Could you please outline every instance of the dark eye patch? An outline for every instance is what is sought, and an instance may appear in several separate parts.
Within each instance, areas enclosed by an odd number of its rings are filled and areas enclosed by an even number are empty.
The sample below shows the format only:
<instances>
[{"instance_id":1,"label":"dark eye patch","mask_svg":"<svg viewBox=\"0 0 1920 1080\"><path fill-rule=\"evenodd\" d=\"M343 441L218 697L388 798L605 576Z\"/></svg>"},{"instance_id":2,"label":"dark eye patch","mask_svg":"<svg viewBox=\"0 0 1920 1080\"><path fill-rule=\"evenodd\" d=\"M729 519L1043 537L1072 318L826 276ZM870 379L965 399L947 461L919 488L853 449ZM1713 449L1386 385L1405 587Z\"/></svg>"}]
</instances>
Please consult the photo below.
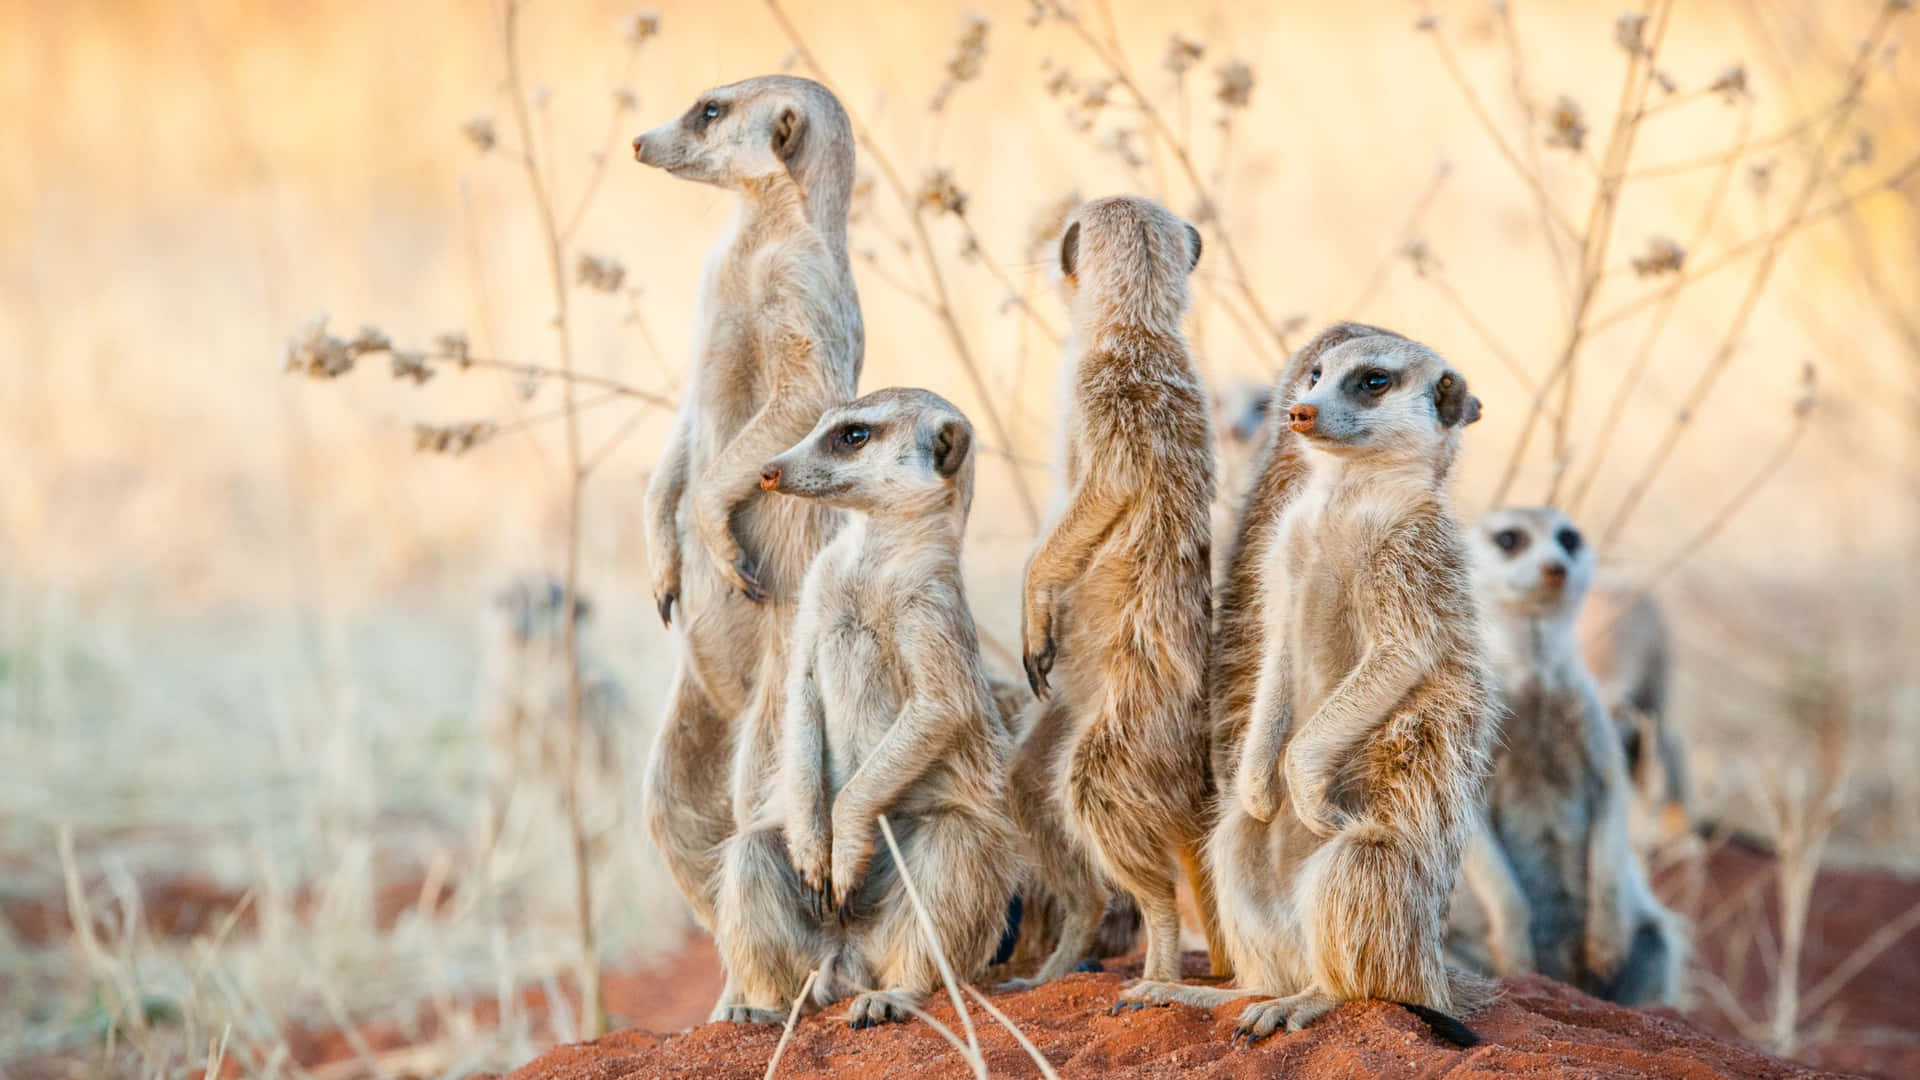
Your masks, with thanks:
<instances>
[{"instance_id":1,"label":"dark eye patch","mask_svg":"<svg viewBox=\"0 0 1920 1080\"><path fill-rule=\"evenodd\" d=\"M1347 396L1358 399L1360 403L1369 405L1377 402L1400 381L1395 373L1385 368L1368 367L1356 370L1345 378L1343 388Z\"/></svg>"},{"instance_id":2,"label":"dark eye patch","mask_svg":"<svg viewBox=\"0 0 1920 1080\"><path fill-rule=\"evenodd\" d=\"M1583 540L1580 533L1571 527L1563 527L1556 533L1556 540L1566 553L1571 556L1577 553L1582 546Z\"/></svg>"},{"instance_id":3,"label":"dark eye patch","mask_svg":"<svg viewBox=\"0 0 1920 1080\"><path fill-rule=\"evenodd\" d=\"M727 110L727 103L711 100L696 101L683 117L682 124L686 129L697 134L704 133L708 126L724 116Z\"/></svg>"},{"instance_id":4,"label":"dark eye patch","mask_svg":"<svg viewBox=\"0 0 1920 1080\"><path fill-rule=\"evenodd\" d=\"M1520 530L1513 528L1507 528L1497 531L1492 535L1492 539L1496 546L1509 555L1517 554L1525 549L1529 542L1528 536Z\"/></svg>"},{"instance_id":5,"label":"dark eye patch","mask_svg":"<svg viewBox=\"0 0 1920 1080\"><path fill-rule=\"evenodd\" d=\"M847 455L857 453L884 431L882 426L856 421L851 421L835 427L826 434L826 449L832 454Z\"/></svg>"}]
</instances>

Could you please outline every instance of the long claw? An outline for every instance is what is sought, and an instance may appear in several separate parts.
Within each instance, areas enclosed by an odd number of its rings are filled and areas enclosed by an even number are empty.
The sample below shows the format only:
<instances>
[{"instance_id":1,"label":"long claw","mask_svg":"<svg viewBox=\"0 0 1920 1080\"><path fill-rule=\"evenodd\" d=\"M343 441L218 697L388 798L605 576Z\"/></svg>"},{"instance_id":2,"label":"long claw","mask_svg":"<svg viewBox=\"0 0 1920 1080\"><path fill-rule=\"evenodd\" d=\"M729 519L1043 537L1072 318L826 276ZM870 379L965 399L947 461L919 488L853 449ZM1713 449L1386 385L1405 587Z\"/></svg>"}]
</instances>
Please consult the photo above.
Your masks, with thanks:
<instances>
[{"instance_id":1,"label":"long claw","mask_svg":"<svg viewBox=\"0 0 1920 1080\"><path fill-rule=\"evenodd\" d=\"M664 626L671 627L671 610L678 597L677 591L664 594L657 602L657 610Z\"/></svg>"}]
</instances>

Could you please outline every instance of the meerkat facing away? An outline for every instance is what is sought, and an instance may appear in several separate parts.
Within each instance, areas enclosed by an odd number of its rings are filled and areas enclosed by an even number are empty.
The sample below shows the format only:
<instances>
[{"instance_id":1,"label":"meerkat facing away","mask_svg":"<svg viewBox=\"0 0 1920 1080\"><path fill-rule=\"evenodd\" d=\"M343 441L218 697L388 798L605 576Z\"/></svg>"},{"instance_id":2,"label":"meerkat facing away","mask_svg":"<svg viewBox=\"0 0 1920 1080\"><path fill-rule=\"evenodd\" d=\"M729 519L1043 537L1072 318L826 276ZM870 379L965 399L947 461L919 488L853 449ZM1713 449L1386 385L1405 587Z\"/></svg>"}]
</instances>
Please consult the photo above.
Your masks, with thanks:
<instances>
[{"instance_id":1,"label":"meerkat facing away","mask_svg":"<svg viewBox=\"0 0 1920 1080\"><path fill-rule=\"evenodd\" d=\"M718 1019L778 1024L815 967L821 970L808 1004L815 1008L858 990L849 1018L854 1027L905 1019L942 981L937 952L943 952L961 979L985 966L1000 939L1006 906L1019 873L1003 787L1010 741L997 714L961 577L960 550L972 489L972 427L954 406L924 390L888 389L827 412L810 435L765 465L765 489L845 509L850 520L807 571L795 625L781 754L778 810L729 840L720 886L718 939L736 995L715 1011ZM918 889L937 940L929 942L902 884L903 874ZM899 841L901 866L894 863L875 824L882 814Z\"/></svg>"},{"instance_id":2,"label":"meerkat facing away","mask_svg":"<svg viewBox=\"0 0 1920 1080\"><path fill-rule=\"evenodd\" d=\"M1632 817L1635 840L1644 848L1654 848L1687 835L1690 827L1690 795L1685 752L1667 714L1671 669L1671 640L1666 618L1657 599L1645 590L1601 581L1593 586L1575 624L1581 650L1621 738L1635 794Z\"/></svg>"},{"instance_id":3,"label":"meerkat facing away","mask_svg":"<svg viewBox=\"0 0 1920 1080\"><path fill-rule=\"evenodd\" d=\"M1107 903L1107 877L1132 897L1144 920L1147 977L1179 977L1177 864L1185 866L1212 942L1212 898L1199 857L1209 810L1205 689L1210 617L1209 509L1214 492L1207 406L1181 327L1188 304L1188 279L1201 254L1198 231L1154 203L1127 196L1086 203L1070 215L1060 243L1061 280L1072 318L1065 409L1065 505L1028 564L1024 593L1023 656L1038 701L1012 770L1013 807L1040 877L1062 910L1057 945L1027 985L1060 977L1085 957Z\"/></svg>"},{"instance_id":4,"label":"meerkat facing away","mask_svg":"<svg viewBox=\"0 0 1920 1080\"><path fill-rule=\"evenodd\" d=\"M695 917L711 929L719 847L766 793L768 764L775 760L786 640L803 572L836 527L836 511L814 501L773 499L758 490L760 466L810 431L825 408L852 399L863 359L864 330L847 254L846 234L855 152L849 120L835 96L818 82L786 76L765 76L706 91L683 115L635 138L636 159L678 177L733 190L740 196L738 215L705 264L696 319L696 349L680 412L646 494L646 518L654 597L661 619L680 631L679 664L649 767L644 802L648 826Z\"/></svg>"},{"instance_id":5,"label":"meerkat facing away","mask_svg":"<svg viewBox=\"0 0 1920 1080\"><path fill-rule=\"evenodd\" d=\"M1246 1009L1235 1034L1252 1040L1309 1023L1343 1000L1375 997L1404 1004L1456 1043L1477 1040L1453 1015L1476 1009L1487 989L1477 977L1446 967L1442 951L1449 901L1484 786L1496 707L1466 548L1444 487L1463 427L1478 418L1479 406L1460 375L1428 348L1395 334L1343 331L1308 355L1302 391L1287 412L1304 470L1272 525L1263 577L1266 646L1238 761L1208 851L1237 988L1222 989L1143 981L1121 996L1131 1004L1177 1001L1210 1006L1239 996L1272 995Z\"/></svg>"},{"instance_id":6,"label":"meerkat facing away","mask_svg":"<svg viewBox=\"0 0 1920 1080\"><path fill-rule=\"evenodd\" d=\"M1655 900L1628 830L1629 783L1619 739L1577 645L1574 623L1594 570L1594 551L1564 514L1544 506L1494 510L1471 533L1480 592L1490 615L1493 653L1507 715L1487 798L1486 821L1524 899L1536 970L1598 996L1626 1004L1673 1000L1678 993L1684 946L1677 919Z\"/></svg>"}]
</instances>

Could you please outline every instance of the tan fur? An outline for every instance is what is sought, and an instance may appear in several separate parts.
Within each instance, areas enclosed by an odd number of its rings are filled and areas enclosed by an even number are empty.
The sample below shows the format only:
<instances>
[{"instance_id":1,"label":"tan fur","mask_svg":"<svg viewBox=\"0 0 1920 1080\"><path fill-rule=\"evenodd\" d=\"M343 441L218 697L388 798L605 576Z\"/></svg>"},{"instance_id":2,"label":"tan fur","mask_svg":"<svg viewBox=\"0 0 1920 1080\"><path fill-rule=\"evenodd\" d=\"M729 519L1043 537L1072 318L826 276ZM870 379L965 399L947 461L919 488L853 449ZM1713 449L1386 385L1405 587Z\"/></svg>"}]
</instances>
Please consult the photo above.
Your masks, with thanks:
<instances>
[{"instance_id":1,"label":"tan fur","mask_svg":"<svg viewBox=\"0 0 1920 1080\"><path fill-rule=\"evenodd\" d=\"M1482 892L1488 880L1474 881L1456 906L1455 923L1472 952L1475 904L1497 924L1514 921L1499 911L1515 890L1523 899L1534 970L1621 1003L1672 1002L1679 993L1684 947L1678 920L1655 900L1627 828L1631 790L1620 741L1577 647L1573 626L1594 571L1593 549L1563 515L1547 507L1494 510L1471 533L1480 593L1491 618L1493 653L1506 715L1486 807L1487 842L1499 851L1488 863L1511 871L1512 890L1494 880L1495 893Z\"/></svg>"},{"instance_id":2,"label":"tan fur","mask_svg":"<svg viewBox=\"0 0 1920 1080\"><path fill-rule=\"evenodd\" d=\"M707 262L697 319L697 346L680 414L646 494L646 520L656 606L680 632L680 662L649 768L645 802L648 825L696 918L712 928L719 847L765 795L768 766L775 758L786 640L804 569L835 528L835 512L813 503L770 499L757 489L759 467L811 429L823 410L853 397L864 349L864 333L846 250L846 222L853 175L853 135L843 109L828 90L806 79L768 75L708 91L682 116L636 138L636 158L680 176L737 191L740 214ZM705 119L709 104L721 115Z\"/></svg>"},{"instance_id":3,"label":"tan fur","mask_svg":"<svg viewBox=\"0 0 1920 1080\"><path fill-rule=\"evenodd\" d=\"M1242 1014L1240 1034L1253 1038L1309 1023L1344 999L1381 998L1448 1013L1471 1011L1485 995L1482 983L1443 964L1442 947L1448 903L1481 796L1494 724L1493 689L1464 545L1444 488L1462 426L1478 416L1463 380L1426 347L1373 328L1342 324L1318 337L1290 365L1281 400L1319 410L1311 435L1277 437L1248 503L1247 515L1278 513L1271 520L1242 522L1240 559L1256 547L1264 561L1235 602L1257 604L1241 628L1266 640L1250 708L1238 723L1238 756L1207 851L1237 988L1224 990L1143 983L1122 996L1136 1002L1179 1000L1211 1004L1236 996L1271 995ZM1364 400L1350 386L1374 372L1390 372L1390 388ZM1236 701L1245 688L1221 686Z\"/></svg>"},{"instance_id":4,"label":"tan fur","mask_svg":"<svg viewBox=\"0 0 1920 1080\"><path fill-rule=\"evenodd\" d=\"M1147 976L1173 979L1179 973L1177 864L1204 842L1208 806L1205 686L1210 614L1209 509L1214 487L1206 405L1181 327L1188 303L1187 279L1199 254L1199 234L1155 203L1118 196L1085 204L1070 216L1062 241L1062 282L1073 321L1065 374L1064 506L1028 564L1022 648L1039 701L1013 766L1014 811L1047 889L1064 910L1056 947L1029 983L1057 978L1085 957L1106 904L1106 876L1132 897L1145 919Z\"/></svg>"},{"instance_id":5,"label":"tan fur","mask_svg":"<svg viewBox=\"0 0 1920 1080\"><path fill-rule=\"evenodd\" d=\"M850 519L807 571L795 624L787 688L778 797L767 813L729 841L720 887L718 937L733 992L715 1018L776 1023L799 993L808 971L821 968L810 1007L859 992L850 1009L855 1027L904 1018L942 983L936 953L944 954L962 980L974 977L992 957L1019 869L1004 787L1010 742L993 698L962 581L960 551L972 486L971 426L951 404L924 390L882 390L826 413L812 433L766 465L768 489L846 510ZM904 868L926 905L935 941L924 933L875 822L883 814L899 841Z\"/></svg>"},{"instance_id":6,"label":"tan fur","mask_svg":"<svg viewBox=\"0 0 1920 1080\"><path fill-rule=\"evenodd\" d=\"M1644 851L1687 837L1690 829L1690 793L1685 751L1668 715L1672 647L1666 618L1657 599L1643 589L1602 581L1595 584L1575 623L1581 650L1625 748L1634 791L1632 822L1635 841Z\"/></svg>"}]
</instances>

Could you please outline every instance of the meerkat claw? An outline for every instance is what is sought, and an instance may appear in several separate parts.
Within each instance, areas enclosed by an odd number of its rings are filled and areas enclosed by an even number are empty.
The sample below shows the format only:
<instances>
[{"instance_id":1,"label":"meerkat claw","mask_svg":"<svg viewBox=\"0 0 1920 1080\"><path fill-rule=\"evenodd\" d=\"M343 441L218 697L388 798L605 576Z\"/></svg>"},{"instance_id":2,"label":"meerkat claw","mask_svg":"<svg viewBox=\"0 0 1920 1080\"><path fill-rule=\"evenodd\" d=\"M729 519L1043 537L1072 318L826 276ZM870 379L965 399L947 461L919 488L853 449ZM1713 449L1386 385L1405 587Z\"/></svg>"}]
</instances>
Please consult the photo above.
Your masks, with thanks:
<instances>
[{"instance_id":1,"label":"meerkat claw","mask_svg":"<svg viewBox=\"0 0 1920 1080\"><path fill-rule=\"evenodd\" d=\"M671 612L679 594L675 591L664 594L657 599L657 611L664 626L671 627L672 622Z\"/></svg>"}]
</instances>

